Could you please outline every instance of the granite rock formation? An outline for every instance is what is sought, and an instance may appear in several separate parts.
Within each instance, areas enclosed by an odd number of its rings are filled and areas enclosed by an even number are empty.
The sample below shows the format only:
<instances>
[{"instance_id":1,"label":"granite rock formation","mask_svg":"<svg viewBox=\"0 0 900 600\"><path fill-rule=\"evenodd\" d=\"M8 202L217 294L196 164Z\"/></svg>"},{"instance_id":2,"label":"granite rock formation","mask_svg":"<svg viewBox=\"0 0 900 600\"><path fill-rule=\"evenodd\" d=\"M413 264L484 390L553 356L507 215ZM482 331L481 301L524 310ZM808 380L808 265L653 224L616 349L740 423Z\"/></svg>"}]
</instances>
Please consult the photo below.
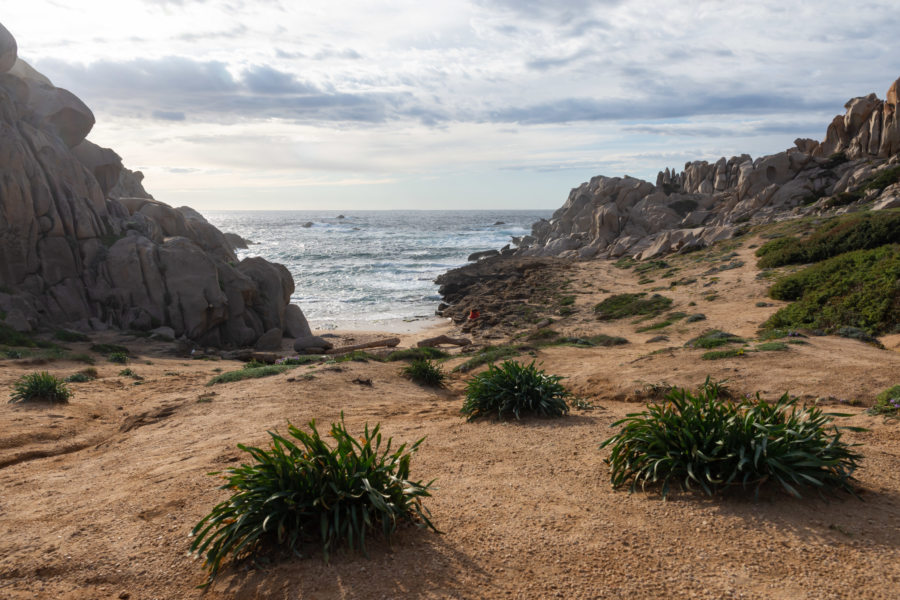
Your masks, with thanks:
<instances>
[{"instance_id":1,"label":"granite rock formation","mask_svg":"<svg viewBox=\"0 0 900 600\"><path fill-rule=\"evenodd\" d=\"M114 328L149 331L168 326L175 336L212 346L252 346L268 331L265 343L271 345L275 330L299 336L311 334L300 309L289 304L295 283L285 267L255 257L239 261L225 235L189 207L173 208L152 198L142 187L142 174L124 168L120 156L85 139L95 121L90 109L69 91L57 87L19 58L14 37L0 24L0 313L6 324L21 330L43 327L69 327L82 330Z\"/></svg>"},{"instance_id":2,"label":"granite rock formation","mask_svg":"<svg viewBox=\"0 0 900 600\"><path fill-rule=\"evenodd\" d=\"M900 164L900 116L898 112L899 79L890 86L884 101L872 94L848 101L845 114L834 118L822 142L799 138L790 150L753 160L748 154L712 162L698 161L687 163L681 172L667 169L659 173L655 184L640 179L598 176L572 190L564 205L549 219L534 224L531 235L516 239L516 255L580 258L632 256L641 260L676 251L689 251L729 237L744 223L762 223L841 204L833 199L857 188L880 172ZM864 200L874 208L887 208L899 202L897 189L893 186L878 190L867 189Z\"/></svg>"}]
</instances>

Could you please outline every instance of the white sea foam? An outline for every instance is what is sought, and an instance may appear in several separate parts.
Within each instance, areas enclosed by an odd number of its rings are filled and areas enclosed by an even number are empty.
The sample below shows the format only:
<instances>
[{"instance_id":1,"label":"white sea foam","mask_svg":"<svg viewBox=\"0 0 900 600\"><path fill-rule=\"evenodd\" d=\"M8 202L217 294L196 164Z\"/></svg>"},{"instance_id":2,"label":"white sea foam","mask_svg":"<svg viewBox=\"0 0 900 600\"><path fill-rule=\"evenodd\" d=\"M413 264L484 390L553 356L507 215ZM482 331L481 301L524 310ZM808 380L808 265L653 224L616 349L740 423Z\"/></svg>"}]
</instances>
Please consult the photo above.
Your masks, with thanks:
<instances>
[{"instance_id":1,"label":"white sea foam","mask_svg":"<svg viewBox=\"0 0 900 600\"><path fill-rule=\"evenodd\" d=\"M345 211L345 219L338 219L338 211L218 211L205 214L209 221L223 231L235 233L256 243L247 250L238 250L238 257L260 256L285 265L294 277L296 288L291 300L300 306L315 328L326 329L353 322L364 328L377 329L392 321L404 321L432 316L440 300L434 280L441 273L465 263L468 255L477 251L500 248L510 242L512 236L526 235L535 221L550 217L552 211ZM313 222L312 228L301 227L305 222Z\"/></svg>"}]
</instances>

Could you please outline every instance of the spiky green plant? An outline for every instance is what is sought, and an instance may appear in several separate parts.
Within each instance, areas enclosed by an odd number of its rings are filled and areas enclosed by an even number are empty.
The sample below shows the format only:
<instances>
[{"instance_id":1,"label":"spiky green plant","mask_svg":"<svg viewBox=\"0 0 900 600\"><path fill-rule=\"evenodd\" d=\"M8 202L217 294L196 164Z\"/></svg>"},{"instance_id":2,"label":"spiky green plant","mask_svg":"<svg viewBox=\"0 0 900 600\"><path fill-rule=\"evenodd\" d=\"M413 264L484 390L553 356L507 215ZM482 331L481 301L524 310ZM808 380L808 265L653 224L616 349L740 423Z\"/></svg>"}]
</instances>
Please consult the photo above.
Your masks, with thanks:
<instances>
[{"instance_id":1,"label":"spiky green plant","mask_svg":"<svg viewBox=\"0 0 900 600\"><path fill-rule=\"evenodd\" d=\"M37 400L44 400L53 403L67 403L72 394L63 381L45 371L22 375L13 385L13 390L9 403L27 402Z\"/></svg>"},{"instance_id":2,"label":"spiky green plant","mask_svg":"<svg viewBox=\"0 0 900 600\"><path fill-rule=\"evenodd\" d=\"M342 413L340 422L332 424L329 434L336 444L332 447L321 437L313 420L309 424L309 433L289 424L287 437L269 431L273 444L268 451L239 444L240 449L250 454L256 462L225 470L223 489L231 491L233 496L214 507L194 528L191 550L204 556L212 581L227 555L237 558L253 555L267 545L275 544L299 555L302 543L318 541L327 562L333 549L343 544L366 553L366 536L379 529L388 541L401 522L406 521L437 531L429 519L430 512L422 505L422 498L429 497L433 482L410 481L410 460L425 438L392 450L392 437L383 446L380 424L371 429L366 425L362 436L358 440L346 430Z\"/></svg>"},{"instance_id":3,"label":"spiky green plant","mask_svg":"<svg viewBox=\"0 0 900 600\"><path fill-rule=\"evenodd\" d=\"M401 369L401 374L416 383L427 386L436 387L443 387L446 375L439 365L428 359L421 358L414 360L408 365Z\"/></svg>"},{"instance_id":4,"label":"spiky green plant","mask_svg":"<svg viewBox=\"0 0 900 600\"><path fill-rule=\"evenodd\" d=\"M487 370L474 376L468 383L462 411L469 421L494 413L500 418L510 412L518 419L524 414L553 417L563 416L570 411L566 401L570 394L560 382L562 377L554 375L548 375L534 366L534 362L524 365L514 361L505 361L500 366L490 365Z\"/></svg>"},{"instance_id":5,"label":"spiky green plant","mask_svg":"<svg viewBox=\"0 0 900 600\"><path fill-rule=\"evenodd\" d=\"M760 486L769 481L776 482L789 494L799 498L802 487L819 490L841 489L854 493L850 481L862 456L841 439L841 431L831 423L834 417L850 416L837 413L823 413L818 407L802 408L786 393L774 405L763 400L734 402L721 400L718 390L704 385L695 395L684 389L675 389L667 395L665 403L650 405L646 411L630 414L612 425L623 429L602 443L601 449L611 445L611 454L605 461L610 467L612 485L617 488L628 485L631 491L659 484L664 499L673 483L687 490L699 489L710 495L730 487L753 488L758 496Z\"/></svg>"}]
</instances>

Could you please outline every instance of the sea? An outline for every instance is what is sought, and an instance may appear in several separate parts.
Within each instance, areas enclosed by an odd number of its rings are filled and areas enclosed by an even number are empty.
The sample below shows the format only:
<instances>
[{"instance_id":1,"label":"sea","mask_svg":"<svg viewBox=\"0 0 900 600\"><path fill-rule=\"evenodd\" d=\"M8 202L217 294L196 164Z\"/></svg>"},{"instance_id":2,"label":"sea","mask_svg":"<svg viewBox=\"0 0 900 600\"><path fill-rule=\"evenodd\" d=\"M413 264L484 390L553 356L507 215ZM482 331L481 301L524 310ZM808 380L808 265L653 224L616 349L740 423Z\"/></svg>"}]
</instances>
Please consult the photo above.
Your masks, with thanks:
<instances>
[{"instance_id":1,"label":"sea","mask_svg":"<svg viewBox=\"0 0 900 600\"><path fill-rule=\"evenodd\" d=\"M294 278L295 290L291 300L301 308L315 330L349 329L389 331L412 331L434 321L436 309L441 300L434 278L448 270L466 264L468 255L478 251L501 248L511 242L511 237L529 234L534 221L551 216L553 210L328 211L207 211L203 215L221 231L235 233L254 243L246 250L237 250L239 259L256 256L285 265Z\"/></svg>"}]
</instances>

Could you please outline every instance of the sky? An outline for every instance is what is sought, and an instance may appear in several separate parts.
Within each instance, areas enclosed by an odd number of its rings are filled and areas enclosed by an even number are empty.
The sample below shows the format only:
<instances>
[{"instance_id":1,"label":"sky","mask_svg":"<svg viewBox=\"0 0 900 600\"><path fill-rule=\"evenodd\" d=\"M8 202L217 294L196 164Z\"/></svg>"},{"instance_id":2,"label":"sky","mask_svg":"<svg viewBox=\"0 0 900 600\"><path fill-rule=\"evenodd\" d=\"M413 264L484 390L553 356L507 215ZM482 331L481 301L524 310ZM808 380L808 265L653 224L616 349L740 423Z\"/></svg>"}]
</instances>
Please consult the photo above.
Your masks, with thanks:
<instances>
[{"instance_id":1,"label":"sky","mask_svg":"<svg viewBox=\"0 0 900 600\"><path fill-rule=\"evenodd\" d=\"M127 167L145 173L144 186L159 200L200 210L279 209L532 209L561 207L570 189L596 175L641 177L651 181L666 167L682 169L686 162L748 153L755 157L785 150L799 137L822 139L828 124L849 98L885 91L900 74L896 1L819 1L495 0L302 0L33 0L7 3L0 18L17 40L20 57L87 103L98 121L88 138L121 154Z\"/></svg>"}]
</instances>

